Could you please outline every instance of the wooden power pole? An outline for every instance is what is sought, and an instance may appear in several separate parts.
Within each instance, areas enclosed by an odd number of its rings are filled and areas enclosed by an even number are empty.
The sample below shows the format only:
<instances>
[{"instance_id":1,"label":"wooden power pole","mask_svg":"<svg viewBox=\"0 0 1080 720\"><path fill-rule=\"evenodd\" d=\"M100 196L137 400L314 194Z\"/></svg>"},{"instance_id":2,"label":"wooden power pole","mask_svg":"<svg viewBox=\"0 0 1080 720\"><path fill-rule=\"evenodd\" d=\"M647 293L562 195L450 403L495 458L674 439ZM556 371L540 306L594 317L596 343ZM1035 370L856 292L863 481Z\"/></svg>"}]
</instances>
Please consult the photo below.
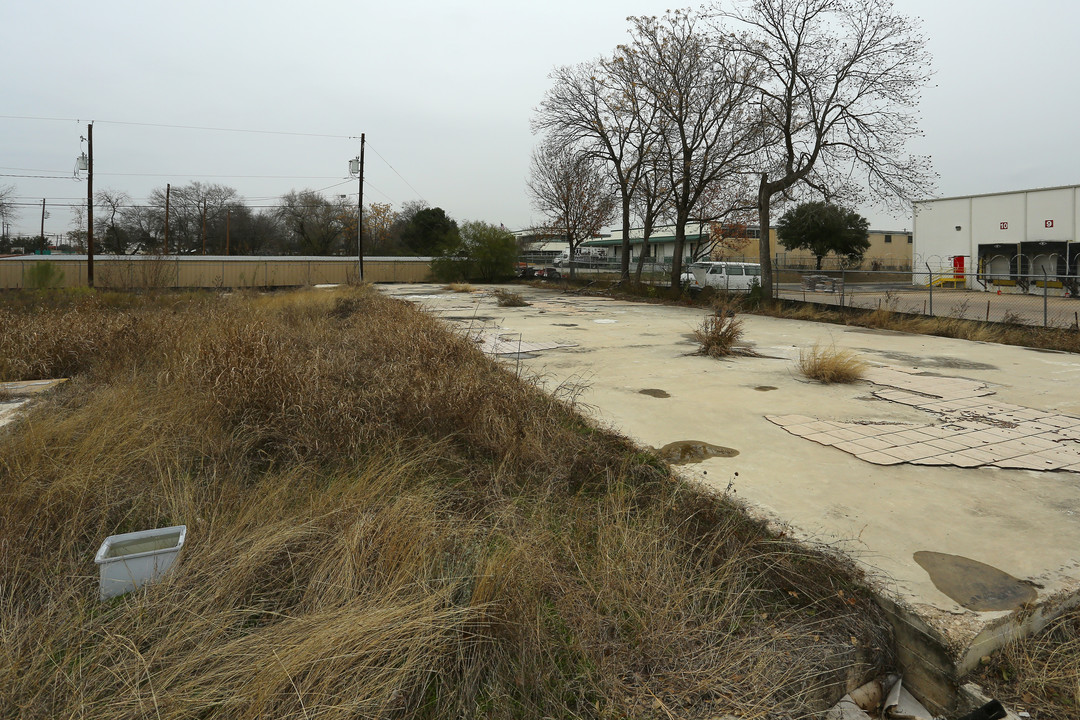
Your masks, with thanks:
<instances>
[{"instance_id":1,"label":"wooden power pole","mask_svg":"<svg viewBox=\"0 0 1080 720\"><path fill-rule=\"evenodd\" d=\"M94 270L93 217L93 142L92 133L93 123L88 123L88 161L87 176L88 180L87 207L87 252L88 256L87 275L88 287L94 288Z\"/></svg>"},{"instance_id":2,"label":"wooden power pole","mask_svg":"<svg viewBox=\"0 0 1080 720\"><path fill-rule=\"evenodd\" d=\"M169 225L170 203L171 184L167 183L164 226L164 254L169 255Z\"/></svg>"},{"instance_id":3,"label":"wooden power pole","mask_svg":"<svg viewBox=\"0 0 1080 720\"><path fill-rule=\"evenodd\" d=\"M365 134L361 133L361 150L359 160L359 182L358 205L358 245L359 279L361 283L364 279L364 263L362 222L363 216L363 197L364 163Z\"/></svg>"}]
</instances>

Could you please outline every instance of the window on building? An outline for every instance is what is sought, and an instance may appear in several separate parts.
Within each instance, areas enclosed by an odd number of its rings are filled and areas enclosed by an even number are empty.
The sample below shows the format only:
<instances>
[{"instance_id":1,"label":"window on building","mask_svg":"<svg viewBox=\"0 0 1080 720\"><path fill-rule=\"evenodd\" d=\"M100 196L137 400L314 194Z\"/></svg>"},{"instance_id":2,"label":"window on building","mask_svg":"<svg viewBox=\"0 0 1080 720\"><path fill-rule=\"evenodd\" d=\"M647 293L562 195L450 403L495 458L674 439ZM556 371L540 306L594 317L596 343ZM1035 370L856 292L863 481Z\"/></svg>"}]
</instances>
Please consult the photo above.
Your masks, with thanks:
<instances>
[{"instance_id":1,"label":"window on building","mask_svg":"<svg viewBox=\"0 0 1080 720\"><path fill-rule=\"evenodd\" d=\"M887 243L892 243L892 235L890 234L885 234L884 237L884 242Z\"/></svg>"},{"instance_id":2,"label":"window on building","mask_svg":"<svg viewBox=\"0 0 1080 720\"><path fill-rule=\"evenodd\" d=\"M909 235L907 238L907 242L908 244L912 244L913 241L912 236Z\"/></svg>"}]
</instances>

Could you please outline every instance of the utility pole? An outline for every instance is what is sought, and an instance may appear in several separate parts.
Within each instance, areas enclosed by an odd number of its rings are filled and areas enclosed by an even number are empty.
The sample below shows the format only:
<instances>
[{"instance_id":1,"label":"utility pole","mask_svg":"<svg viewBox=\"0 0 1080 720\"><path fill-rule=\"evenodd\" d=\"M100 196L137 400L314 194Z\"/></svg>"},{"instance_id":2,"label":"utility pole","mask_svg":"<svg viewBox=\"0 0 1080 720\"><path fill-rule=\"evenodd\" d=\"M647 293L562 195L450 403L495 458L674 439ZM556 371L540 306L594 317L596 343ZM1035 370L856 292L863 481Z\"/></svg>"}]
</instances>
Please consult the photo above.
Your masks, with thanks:
<instances>
[{"instance_id":1,"label":"utility pole","mask_svg":"<svg viewBox=\"0 0 1080 720\"><path fill-rule=\"evenodd\" d=\"M203 202L202 219L202 253L205 257L206 253L206 223L207 207L205 199Z\"/></svg>"},{"instance_id":2,"label":"utility pole","mask_svg":"<svg viewBox=\"0 0 1080 720\"><path fill-rule=\"evenodd\" d=\"M231 208L227 209L226 228L226 242L225 253L227 257L230 253L230 232L231 212Z\"/></svg>"},{"instance_id":3,"label":"utility pole","mask_svg":"<svg viewBox=\"0 0 1080 720\"><path fill-rule=\"evenodd\" d=\"M92 131L93 123L88 123L88 164L87 173L88 182L87 205L88 211L87 224L87 250L88 254L87 275L88 287L94 288L94 268L93 264L94 256L93 231L93 146Z\"/></svg>"},{"instance_id":4,"label":"utility pole","mask_svg":"<svg viewBox=\"0 0 1080 720\"><path fill-rule=\"evenodd\" d=\"M48 245L45 239L44 224L46 213L45 206L46 208L46 200L44 197L42 201L41 224L41 233L42 242L45 247L43 249L47 249Z\"/></svg>"},{"instance_id":5,"label":"utility pole","mask_svg":"<svg viewBox=\"0 0 1080 720\"><path fill-rule=\"evenodd\" d=\"M164 254L169 255L169 241L168 239L169 231L170 195L171 191L171 184L167 183L165 212L164 229Z\"/></svg>"},{"instance_id":6,"label":"utility pole","mask_svg":"<svg viewBox=\"0 0 1080 720\"><path fill-rule=\"evenodd\" d=\"M363 236L362 228L363 216L363 194L364 162L365 134L361 133L361 151L359 157L350 161L350 172L358 175L359 188L358 197L358 224L357 233L358 247L359 279L363 283L364 272L363 265L364 261L363 244L362 240Z\"/></svg>"}]
</instances>

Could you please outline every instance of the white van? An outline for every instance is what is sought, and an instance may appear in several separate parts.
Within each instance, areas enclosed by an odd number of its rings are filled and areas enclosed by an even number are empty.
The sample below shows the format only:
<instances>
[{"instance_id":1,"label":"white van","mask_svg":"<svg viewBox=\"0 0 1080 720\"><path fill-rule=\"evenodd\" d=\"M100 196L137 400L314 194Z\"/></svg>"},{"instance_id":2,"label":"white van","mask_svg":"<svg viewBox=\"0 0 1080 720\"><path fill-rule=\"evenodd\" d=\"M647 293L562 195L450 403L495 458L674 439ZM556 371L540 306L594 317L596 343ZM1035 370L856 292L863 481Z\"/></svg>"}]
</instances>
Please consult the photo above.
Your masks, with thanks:
<instances>
[{"instance_id":1,"label":"white van","mask_svg":"<svg viewBox=\"0 0 1080 720\"><path fill-rule=\"evenodd\" d=\"M749 292L752 287L760 285L761 265L754 263L713 261L692 263L690 268L693 278L689 286L693 289L700 289L706 287L711 287L722 290L740 292Z\"/></svg>"}]
</instances>

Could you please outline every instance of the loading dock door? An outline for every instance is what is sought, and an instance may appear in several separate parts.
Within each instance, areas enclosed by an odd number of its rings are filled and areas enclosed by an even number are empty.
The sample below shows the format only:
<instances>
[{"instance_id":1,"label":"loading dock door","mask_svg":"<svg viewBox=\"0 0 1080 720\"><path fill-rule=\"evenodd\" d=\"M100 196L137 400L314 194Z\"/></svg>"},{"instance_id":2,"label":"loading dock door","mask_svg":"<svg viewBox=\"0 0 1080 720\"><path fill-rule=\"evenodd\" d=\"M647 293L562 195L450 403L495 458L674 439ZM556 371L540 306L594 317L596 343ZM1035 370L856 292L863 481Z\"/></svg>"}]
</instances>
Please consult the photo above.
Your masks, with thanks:
<instances>
[{"instance_id":1,"label":"loading dock door","mask_svg":"<svg viewBox=\"0 0 1080 720\"><path fill-rule=\"evenodd\" d=\"M984 275L986 280L993 284L1013 284L1014 278L1018 270L1018 246L1014 244L984 244L978 246L979 271Z\"/></svg>"}]
</instances>

